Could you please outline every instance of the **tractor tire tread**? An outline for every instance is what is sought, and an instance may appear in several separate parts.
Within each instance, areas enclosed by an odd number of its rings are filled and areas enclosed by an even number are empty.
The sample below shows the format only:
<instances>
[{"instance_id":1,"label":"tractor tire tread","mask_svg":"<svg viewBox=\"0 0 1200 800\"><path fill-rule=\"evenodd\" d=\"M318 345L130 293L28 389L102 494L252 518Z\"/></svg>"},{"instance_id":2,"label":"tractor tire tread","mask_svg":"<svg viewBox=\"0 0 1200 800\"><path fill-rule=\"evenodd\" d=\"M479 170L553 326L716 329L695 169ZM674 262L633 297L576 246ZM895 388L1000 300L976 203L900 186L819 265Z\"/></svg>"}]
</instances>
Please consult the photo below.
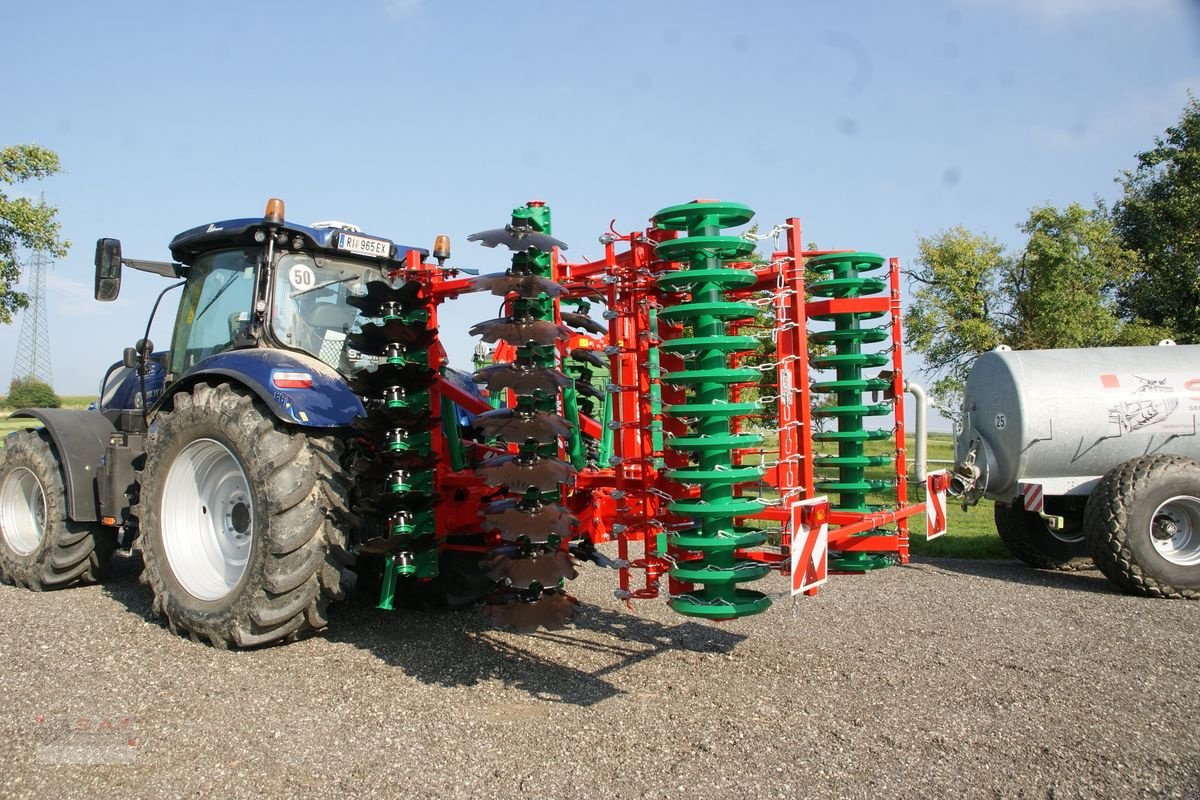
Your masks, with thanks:
<instances>
[{"instance_id":1,"label":"tractor tire tread","mask_svg":"<svg viewBox=\"0 0 1200 800\"><path fill-rule=\"evenodd\" d=\"M346 533L351 522L329 498L349 495L349 479L344 470L333 469L344 446L337 433L288 427L277 420L249 391L224 383L213 386L203 383L175 396L172 408L160 413L154 442L148 442L146 466L138 477L143 485L134 512L142 527L138 543L145 564L142 579L154 592L153 612L164 617L169 628L217 646L248 648L292 638L325 625L327 604L341 597L340 570L336 554L346 552ZM161 513L152 505L160 494L169 465L163 462L167 450L177 451L205 431L212 431L237 449L242 466L266 516L255 528L263 534L259 555L252 555L243 584L236 588L224 608L214 610L189 595L165 573L170 568L153 543Z\"/></svg>"},{"instance_id":2,"label":"tractor tire tread","mask_svg":"<svg viewBox=\"0 0 1200 800\"><path fill-rule=\"evenodd\" d=\"M42 486L46 502L45 534L43 540L32 553L22 556L0 545L0 574L7 581L34 591L54 590L80 584L98 583L116 547L116 531L94 522L73 521L68 518L65 487L60 455L49 434L43 430L20 430L9 435L4 449L0 451L0 477L9 462L16 461L36 475Z\"/></svg>"}]
</instances>

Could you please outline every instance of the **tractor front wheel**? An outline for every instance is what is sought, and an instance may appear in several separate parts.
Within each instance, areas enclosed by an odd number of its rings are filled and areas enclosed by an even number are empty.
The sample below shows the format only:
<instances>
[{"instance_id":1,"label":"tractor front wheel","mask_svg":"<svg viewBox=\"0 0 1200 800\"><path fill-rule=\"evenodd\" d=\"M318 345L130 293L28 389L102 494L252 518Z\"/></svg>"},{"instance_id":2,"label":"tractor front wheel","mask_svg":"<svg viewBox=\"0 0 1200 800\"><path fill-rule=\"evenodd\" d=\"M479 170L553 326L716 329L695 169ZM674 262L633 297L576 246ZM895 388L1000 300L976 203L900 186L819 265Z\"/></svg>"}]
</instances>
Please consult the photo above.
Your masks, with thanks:
<instances>
[{"instance_id":1,"label":"tractor front wheel","mask_svg":"<svg viewBox=\"0 0 1200 800\"><path fill-rule=\"evenodd\" d=\"M156 430L148 443L139 504L140 545L145 565L142 580L153 589L153 611L164 616L171 629L222 647L232 644L245 648L294 637L306 630L324 627L328 602L340 596L340 574L345 558L344 520L347 483L339 464L340 440L286 427L275 420L248 392L228 385L198 385L174 398L173 409L159 414Z\"/></svg>"}]
</instances>

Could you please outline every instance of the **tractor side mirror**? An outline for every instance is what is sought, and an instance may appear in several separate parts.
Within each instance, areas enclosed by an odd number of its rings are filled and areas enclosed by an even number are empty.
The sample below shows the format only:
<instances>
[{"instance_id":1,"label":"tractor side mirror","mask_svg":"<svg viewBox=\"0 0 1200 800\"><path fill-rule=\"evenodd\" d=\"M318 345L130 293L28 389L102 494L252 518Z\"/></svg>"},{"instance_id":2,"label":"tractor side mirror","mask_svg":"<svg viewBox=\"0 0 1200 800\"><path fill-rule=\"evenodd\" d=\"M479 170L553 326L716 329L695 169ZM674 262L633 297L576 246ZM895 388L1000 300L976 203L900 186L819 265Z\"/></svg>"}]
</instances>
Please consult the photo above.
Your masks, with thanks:
<instances>
[{"instance_id":1,"label":"tractor side mirror","mask_svg":"<svg viewBox=\"0 0 1200 800\"><path fill-rule=\"evenodd\" d=\"M121 248L120 241L116 239L102 238L97 241L95 255L95 299L99 301L113 301L118 297L121 283Z\"/></svg>"},{"instance_id":2,"label":"tractor side mirror","mask_svg":"<svg viewBox=\"0 0 1200 800\"><path fill-rule=\"evenodd\" d=\"M151 340L147 339L140 339L136 342L134 347L126 347L123 352L122 362L125 367L130 368L135 368L142 364L145 358L148 367L149 356L152 354L154 346Z\"/></svg>"}]
</instances>

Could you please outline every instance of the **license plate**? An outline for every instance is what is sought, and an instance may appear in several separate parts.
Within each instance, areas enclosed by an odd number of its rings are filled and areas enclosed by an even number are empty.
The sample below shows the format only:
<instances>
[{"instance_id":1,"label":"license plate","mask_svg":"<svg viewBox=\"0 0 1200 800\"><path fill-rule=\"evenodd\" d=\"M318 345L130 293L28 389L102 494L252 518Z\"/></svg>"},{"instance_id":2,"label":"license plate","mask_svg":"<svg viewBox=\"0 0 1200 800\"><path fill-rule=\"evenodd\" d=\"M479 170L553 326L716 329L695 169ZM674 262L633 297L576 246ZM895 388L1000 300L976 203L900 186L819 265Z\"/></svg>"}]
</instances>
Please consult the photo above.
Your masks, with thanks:
<instances>
[{"instance_id":1,"label":"license plate","mask_svg":"<svg viewBox=\"0 0 1200 800\"><path fill-rule=\"evenodd\" d=\"M337 249L359 255L382 258L388 258L391 254L392 245L390 241L346 233L339 233L337 240Z\"/></svg>"}]
</instances>

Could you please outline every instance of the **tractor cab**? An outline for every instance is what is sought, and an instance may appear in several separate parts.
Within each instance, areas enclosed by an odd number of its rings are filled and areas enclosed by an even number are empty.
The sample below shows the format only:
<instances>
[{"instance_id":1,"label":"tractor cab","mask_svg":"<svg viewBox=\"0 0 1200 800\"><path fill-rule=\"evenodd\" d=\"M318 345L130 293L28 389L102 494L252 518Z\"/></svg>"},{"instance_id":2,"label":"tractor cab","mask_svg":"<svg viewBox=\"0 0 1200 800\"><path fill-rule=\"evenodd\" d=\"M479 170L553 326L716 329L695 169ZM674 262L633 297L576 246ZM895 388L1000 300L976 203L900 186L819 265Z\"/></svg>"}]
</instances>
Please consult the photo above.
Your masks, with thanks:
<instances>
[{"instance_id":1,"label":"tractor cab","mask_svg":"<svg viewBox=\"0 0 1200 800\"><path fill-rule=\"evenodd\" d=\"M288 401L286 390L311 389L323 379L344 385L344 378L374 360L350 349L346 340L358 312L347 300L366 291L367 283L383 279L387 271L400 267L412 250L425 259L429 251L362 234L357 227L342 222L320 222L308 227L285 221L283 201L272 198L263 217L218 221L182 232L169 245L174 262L153 262L123 258L118 240L101 238L96 249L96 300L114 300L119 292L122 265L164 276L184 279L169 351L155 354L143 342L127 351L122 363L111 367L101 388L100 411L114 413L123 408L152 406L167 387L214 370L229 378L231 370L246 372L243 380L282 409L287 420L309 424L308 414ZM277 357L240 359L236 365L226 356L246 350L277 350ZM352 399L341 397L342 406L354 406ZM334 416L345 424L346 414L337 412Z\"/></svg>"}]
</instances>

